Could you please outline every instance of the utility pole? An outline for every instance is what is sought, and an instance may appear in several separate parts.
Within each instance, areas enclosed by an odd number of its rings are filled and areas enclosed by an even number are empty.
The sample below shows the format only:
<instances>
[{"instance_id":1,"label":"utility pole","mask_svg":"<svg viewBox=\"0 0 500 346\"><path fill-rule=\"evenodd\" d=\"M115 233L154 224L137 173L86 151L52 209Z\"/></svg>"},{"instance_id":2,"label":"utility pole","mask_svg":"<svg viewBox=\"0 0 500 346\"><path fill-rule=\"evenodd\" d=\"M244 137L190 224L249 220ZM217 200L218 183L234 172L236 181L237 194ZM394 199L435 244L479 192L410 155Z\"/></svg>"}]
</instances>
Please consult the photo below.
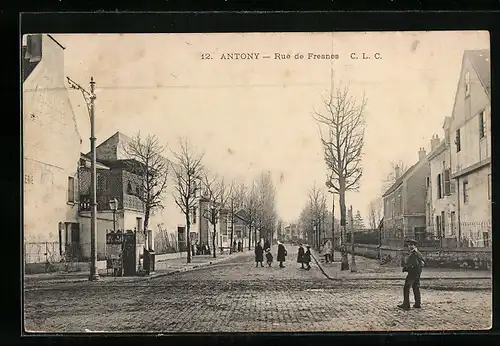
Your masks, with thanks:
<instances>
[{"instance_id":1,"label":"utility pole","mask_svg":"<svg viewBox=\"0 0 500 346\"><path fill-rule=\"evenodd\" d=\"M95 82L92 76L90 80L90 93L67 76L67 80L71 88L81 91L88 108L90 120L90 133L91 155L91 243L90 266L90 272L89 281L96 281L100 279L97 267L97 248L96 243L97 221L97 207L96 184L97 181L96 176L96 149L95 126L95 101L96 97L95 92Z\"/></svg>"},{"instance_id":2,"label":"utility pole","mask_svg":"<svg viewBox=\"0 0 500 346\"><path fill-rule=\"evenodd\" d=\"M349 213L349 217L351 232L351 252L352 250L351 259L351 272L355 272L357 271L355 257L355 248L354 231L355 231L353 219L353 213L352 206L350 206Z\"/></svg>"}]
</instances>

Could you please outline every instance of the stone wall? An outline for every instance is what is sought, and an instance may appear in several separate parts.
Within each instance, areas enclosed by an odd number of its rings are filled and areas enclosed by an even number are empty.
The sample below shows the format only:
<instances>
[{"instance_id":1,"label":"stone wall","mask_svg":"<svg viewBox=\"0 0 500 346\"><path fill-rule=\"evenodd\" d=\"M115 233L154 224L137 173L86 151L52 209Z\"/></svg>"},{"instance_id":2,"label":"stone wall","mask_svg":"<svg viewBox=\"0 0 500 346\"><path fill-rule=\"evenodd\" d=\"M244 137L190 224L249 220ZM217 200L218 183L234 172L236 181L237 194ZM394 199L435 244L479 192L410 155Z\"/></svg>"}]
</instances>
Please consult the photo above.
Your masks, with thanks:
<instances>
[{"instance_id":1,"label":"stone wall","mask_svg":"<svg viewBox=\"0 0 500 346\"><path fill-rule=\"evenodd\" d=\"M492 253L490 248L461 248L449 249L419 248L426 262L426 267L454 268L487 270L492 268ZM386 256L390 256L390 264L400 266L408 254L408 250L402 248L382 246L381 251L382 259ZM368 258L378 259L379 255L379 249L378 245L359 244L355 244L355 254ZM350 245L347 251L351 251Z\"/></svg>"}]
</instances>

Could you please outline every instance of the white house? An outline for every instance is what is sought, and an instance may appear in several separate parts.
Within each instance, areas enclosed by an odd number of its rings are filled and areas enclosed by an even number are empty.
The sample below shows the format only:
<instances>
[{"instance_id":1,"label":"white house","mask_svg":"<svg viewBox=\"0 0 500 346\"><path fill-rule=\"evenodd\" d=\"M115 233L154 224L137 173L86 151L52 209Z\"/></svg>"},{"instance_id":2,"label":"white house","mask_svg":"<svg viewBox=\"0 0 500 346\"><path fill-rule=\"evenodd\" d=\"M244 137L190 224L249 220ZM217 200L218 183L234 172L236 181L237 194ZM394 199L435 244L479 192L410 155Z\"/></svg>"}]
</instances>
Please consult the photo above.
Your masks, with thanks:
<instances>
[{"instance_id":1,"label":"white house","mask_svg":"<svg viewBox=\"0 0 500 346\"><path fill-rule=\"evenodd\" d=\"M22 135L23 139L24 209L24 221L25 262L29 263L51 261L56 261L62 256L67 239L72 230L78 229L77 210L77 174L80 151L81 139L65 85L64 64L64 47L50 35L25 35L26 43L22 48L23 91L22 98L23 129Z\"/></svg>"},{"instance_id":2,"label":"white house","mask_svg":"<svg viewBox=\"0 0 500 346\"><path fill-rule=\"evenodd\" d=\"M490 126L491 122L490 55L490 50L464 51L461 70L449 129L451 141L450 150L450 159L451 177L456 183L457 203L456 208L458 228L457 236L463 246L490 247L491 243L491 135Z\"/></svg>"}]
</instances>

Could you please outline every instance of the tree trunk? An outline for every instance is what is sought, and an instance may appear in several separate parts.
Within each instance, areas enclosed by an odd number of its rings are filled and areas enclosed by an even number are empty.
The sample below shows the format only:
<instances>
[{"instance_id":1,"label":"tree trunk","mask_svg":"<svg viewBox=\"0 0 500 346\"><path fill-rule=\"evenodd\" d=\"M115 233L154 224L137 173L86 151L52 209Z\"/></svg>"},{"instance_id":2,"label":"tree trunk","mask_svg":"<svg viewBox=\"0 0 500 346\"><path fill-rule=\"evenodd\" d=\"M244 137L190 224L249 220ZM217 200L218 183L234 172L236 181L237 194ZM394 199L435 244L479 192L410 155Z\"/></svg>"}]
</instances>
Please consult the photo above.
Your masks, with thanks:
<instances>
[{"instance_id":1,"label":"tree trunk","mask_svg":"<svg viewBox=\"0 0 500 346\"><path fill-rule=\"evenodd\" d=\"M251 236L252 230L251 223L249 227L249 231L248 236L249 234L248 241L248 250L251 250Z\"/></svg>"},{"instance_id":2,"label":"tree trunk","mask_svg":"<svg viewBox=\"0 0 500 346\"><path fill-rule=\"evenodd\" d=\"M187 242L186 240L187 248L187 262L188 264L191 263L191 250L190 231L190 221L189 214L186 214L186 236Z\"/></svg>"},{"instance_id":3,"label":"tree trunk","mask_svg":"<svg viewBox=\"0 0 500 346\"><path fill-rule=\"evenodd\" d=\"M214 219L213 222L213 235L212 239L213 251L213 258L216 258L216 223Z\"/></svg>"},{"instance_id":4,"label":"tree trunk","mask_svg":"<svg viewBox=\"0 0 500 346\"><path fill-rule=\"evenodd\" d=\"M145 241L144 248L148 248L148 230L150 214L150 210L151 209L147 208L145 210L145 216L143 226L143 230L145 237L144 236Z\"/></svg>"},{"instance_id":5,"label":"tree trunk","mask_svg":"<svg viewBox=\"0 0 500 346\"><path fill-rule=\"evenodd\" d=\"M341 224L341 259L342 257L341 266L341 270L349 270L349 264L346 243L345 244L346 236L346 216L345 193L345 182L341 181L339 194L340 198L340 202Z\"/></svg>"}]
</instances>

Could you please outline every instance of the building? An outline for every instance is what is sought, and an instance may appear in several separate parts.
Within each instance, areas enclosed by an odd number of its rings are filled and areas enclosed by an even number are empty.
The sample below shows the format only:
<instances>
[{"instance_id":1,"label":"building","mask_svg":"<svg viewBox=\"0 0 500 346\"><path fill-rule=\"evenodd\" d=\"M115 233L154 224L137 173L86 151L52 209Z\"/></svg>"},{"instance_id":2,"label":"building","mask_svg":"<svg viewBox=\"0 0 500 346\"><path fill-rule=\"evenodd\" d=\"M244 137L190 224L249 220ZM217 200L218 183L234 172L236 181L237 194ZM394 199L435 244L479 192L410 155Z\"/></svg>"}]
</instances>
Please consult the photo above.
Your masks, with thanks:
<instances>
[{"instance_id":1,"label":"building","mask_svg":"<svg viewBox=\"0 0 500 346\"><path fill-rule=\"evenodd\" d=\"M22 47L22 69L23 91L22 99L23 129L23 173L24 223L25 263L48 262L57 262L63 256L70 232L78 227L77 180L78 163L80 158L81 139L66 87L64 69L64 47L50 35L35 34L37 35L25 35L26 42Z\"/></svg>"},{"instance_id":2,"label":"building","mask_svg":"<svg viewBox=\"0 0 500 346\"><path fill-rule=\"evenodd\" d=\"M442 141L437 135L433 135L431 142L431 151L427 158L430 170L426 185L427 189L426 216L426 227L427 234L431 235L440 242L442 247L457 247L457 241L456 189L455 183L451 177L450 146L449 127L451 118L446 116L443 126L445 133L445 137Z\"/></svg>"},{"instance_id":3,"label":"building","mask_svg":"<svg viewBox=\"0 0 500 346\"><path fill-rule=\"evenodd\" d=\"M426 179L429 175L429 167L425 149L421 147L418 153L419 161L412 166L405 172L401 175L398 167L396 171L396 182L383 194L384 210L383 225L384 231L383 238L402 239L409 236L419 238L421 238L425 232L426 224L426 215L425 211L426 199Z\"/></svg>"},{"instance_id":4,"label":"building","mask_svg":"<svg viewBox=\"0 0 500 346\"><path fill-rule=\"evenodd\" d=\"M490 54L489 50L475 50L464 52L451 120L449 125L450 147L450 160L451 178L455 180L457 199L456 197L457 236L462 246L485 247L491 247L491 151L491 119Z\"/></svg>"}]
</instances>

